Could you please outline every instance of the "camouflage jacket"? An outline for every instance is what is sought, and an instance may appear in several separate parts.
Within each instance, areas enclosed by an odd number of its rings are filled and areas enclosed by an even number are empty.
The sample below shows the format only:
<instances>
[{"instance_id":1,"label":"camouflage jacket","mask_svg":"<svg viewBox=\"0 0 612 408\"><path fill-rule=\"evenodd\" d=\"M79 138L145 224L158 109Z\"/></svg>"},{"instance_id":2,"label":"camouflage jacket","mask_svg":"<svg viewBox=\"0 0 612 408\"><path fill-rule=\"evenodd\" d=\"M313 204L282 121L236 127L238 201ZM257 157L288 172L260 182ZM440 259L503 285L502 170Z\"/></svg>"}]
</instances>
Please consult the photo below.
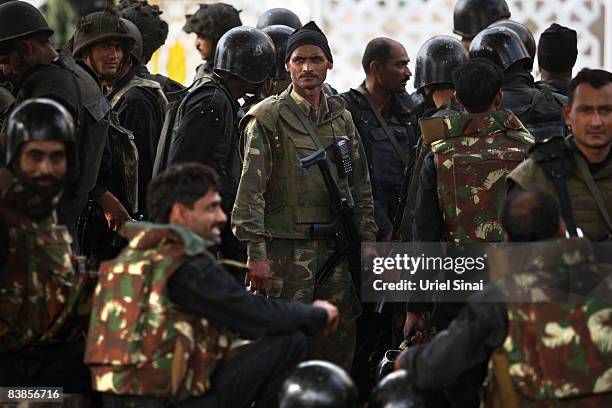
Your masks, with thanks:
<instances>
[{"instance_id":1,"label":"camouflage jacket","mask_svg":"<svg viewBox=\"0 0 612 408\"><path fill-rule=\"evenodd\" d=\"M131 242L116 259L102 264L92 312L85 357L85 362L90 366L93 376L93 389L102 392L126 395L169 397L178 400L201 395L208 391L212 374L217 362L225 357L234 335L223 327L201 316L190 313L172 303L167 296L167 282L180 265L192 256L203 255L208 243L179 225L127 224L123 233Z\"/></svg>"},{"instance_id":2,"label":"camouflage jacket","mask_svg":"<svg viewBox=\"0 0 612 408\"><path fill-rule=\"evenodd\" d=\"M346 138L350 141L353 172L348 178L338 178L336 166L332 164L330 168L342 194L349 204L354 204L354 221L362 241L375 241L376 227L373 217L373 202L366 157L351 117L341 97L322 94L320 109L316 110L290 87L279 96L269 97L251 109L241 123L242 137L246 144L242 174L232 215L232 226L235 236L248 243L249 256L253 259L263 259L267 257L265 243L265 238L312 239L311 225L315 223L328 223L332 221L330 198L319 169L315 166L308 169L299 168L298 160L315 152L317 148L299 119L288 107L287 98L293 98L298 106L313 121L330 163L335 163L334 138Z\"/></svg>"},{"instance_id":3,"label":"camouflage jacket","mask_svg":"<svg viewBox=\"0 0 612 408\"><path fill-rule=\"evenodd\" d=\"M477 241L501 241L502 231L497 215L505 195L505 176L524 159L533 139L517 118L510 111L497 111L479 114L464 114L432 119L443 137L431 144L436 173L437 195L444 222L445 238L456 242Z\"/></svg>"},{"instance_id":4,"label":"camouflage jacket","mask_svg":"<svg viewBox=\"0 0 612 408\"><path fill-rule=\"evenodd\" d=\"M42 346L47 344L73 340L79 333L64 333L65 323L73 316L85 283L85 275L76 273L73 263L71 248L72 239L66 227L57 224L55 211L45 218L36 221L22 214L16 206L19 202L7 196L23 192L23 187L6 168L0 171L0 190L2 194L0 201L0 217L4 222L8 238L7 258L0 271L0 352L11 351L28 347Z\"/></svg>"},{"instance_id":5,"label":"camouflage jacket","mask_svg":"<svg viewBox=\"0 0 612 408\"><path fill-rule=\"evenodd\" d=\"M595 263L593 251L587 239L573 238L530 243L489 258L491 270L508 269L496 283L508 299L506 306L508 312L509 330L503 349L509 364L509 373L521 407L547 401L555 406L580 407L609 407L612 402L612 383L609 376L612 371L612 303L611 266Z\"/></svg>"}]
</instances>

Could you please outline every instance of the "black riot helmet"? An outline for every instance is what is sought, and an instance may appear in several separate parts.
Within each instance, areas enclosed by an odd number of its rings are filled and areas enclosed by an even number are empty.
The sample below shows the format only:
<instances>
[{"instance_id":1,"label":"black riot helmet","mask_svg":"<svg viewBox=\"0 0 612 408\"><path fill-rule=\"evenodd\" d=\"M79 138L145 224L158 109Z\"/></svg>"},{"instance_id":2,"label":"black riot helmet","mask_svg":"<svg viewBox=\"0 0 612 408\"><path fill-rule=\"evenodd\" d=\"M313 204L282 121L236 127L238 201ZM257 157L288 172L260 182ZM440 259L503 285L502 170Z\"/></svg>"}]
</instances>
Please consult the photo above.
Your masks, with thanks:
<instances>
[{"instance_id":1,"label":"black riot helmet","mask_svg":"<svg viewBox=\"0 0 612 408\"><path fill-rule=\"evenodd\" d=\"M291 27L294 29L298 29L302 27L302 24L299 18L295 13L288 9L284 8L273 8L263 13L258 19L256 26L256 28L262 29L269 26L276 25L283 25Z\"/></svg>"},{"instance_id":2,"label":"black riot helmet","mask_svg":"<svg viewBox=\"0 0 612 408\"><path fill-rule=\"evenodd\" d=\"M280 400L280 408L357 408L359 404L359 399L356 387L346 372L339 367L331 363L318 360L312 360L301 363L285 381L282 388Z\"/></svg>"},{"instance_id":3,"label":"black riot helmet","mask_svg":"<svg viewBox=\"0 0 612 408\"><path fill-rule=\"evenodd\" d=\"M44 34L50 37L53 33L41 12L34 6L24 1L11 1L0 5L0 50L6 50L12 40L14 40L36 34Z\"/></svg>"},{"instance_id":4,"label":"black riot helmet","mask_svg":"<svg viewBox=\"0 0 612 408\"><path fill-rule=\"evenodd\" d=\"M453 18L454 20L454 27L453 32L458 35L467 40L474 38L479 32L494 22L505 18L509 18L511 14L505 0L458 0L455 5Z\"/></svg>"},{"instance_id":5,"label":"black riot helmet","mask_svg":"<svg viewBox=\"0 0 612 408\"><path fill-rule=\"evenodd\" d=\"M419 90L428 85L442 83L447 83L452 84L452 71L468 59L468 52L458 39L449 36L439 35L431 38L424 43L419 50L416 59L414 83L415 89Z\"/></svg>"},{"instance_id":6,"label":"black riot helmet","mask_svg":"<svg viewBox=\"0 0 612 408\"><path fill-rule=\"evenodd\" d=\"M127 19L121 17L121 20L127 28L130 35L135 41L134 45L130 53L135 60L135 65L140 65L140 62L143 56L143 39L140 31L134 23Z\"/></svg>"},{"instance_id":7,"label":"black riot helmet","mask_svg":"<svg viewBox=\"0 0 612 408\"><path fill-rule=\"evenodd\" d=\"M44 98L33 98L26 100L20 104L12 111L7 120L6 131L6 163L8 164L15 155L23 143L30 141L63 141L69 143L71 147L75 141L75 128L72 116L62 105L52 99ZM67 153L71 150L67 145Z\"/></svg>"},{"instance_id":8,"label":"black riot helmet","mask_svg":"<svg viewBox=\"0 0 612 408\"><path fill-rule=\"evenodd\" d=\"M215 53L214 68L215 72L221 71L230 73L250 83L260 83L264 81L269 77L270 71L275 63L276 57L274 44L269 36L259 29L244 26L240 26L230 30L222 36L217 45Z\"/></svg>"},{"instance_id":9,"label":"black riot helmet","mask_svg":"<svg viewBox=\"0 0 612 408\"><path fill-rule=\"evenodd\" d=\"M426 408L425 401L413 389L408 373L404 370L399 370L389 374L377 384L370 397L368 404L368 408L394 408L398 407L407 408Z\"/></svg>"},{"instance_id":10,"label":"black riot helmet","mask_svg":"<svg viewBox=\"0 0 612 408\"><path fill-rule=\"evenodd\" d=\"M160 16L162 12L157 5L150 5L147 0L122 0L117 7L119 11L120 16L134 23L140 31L143 41L143 54L147 62L154 52L164 44L167 38L169 30L168 24Z\"/></svg>"},{"instance_id":11,"label":"black riot helmet","mask_svg":"<svg viewBox=\"0 0 612 408\"><path fill-rule=\"evenodd\" d=\"M276 53L276 61L272 69L270 78L275 79L282 79L286 78L288 74L285 68L285 60L288 37L294 32L294 28L284 25L271 25L262 29L273 41Z\"/></svg>"},{"instance_id":12,"label":"black riot helmet","mask_svg":"<svg viewBox=\"0 0 612 408\"><path fill-rule=\"evenodd\" d=\"M511 20L500 20L490 25L489 27L499 26L508 28L514 31L519 37L525 46L532 60L532 65L536 57L536 43L534 37L532 33L527 26L515 21ZM532 66L528 69L531 70Z\"/></svg>"},{"instance_id":13,"label":"black riot helmet","mask_svg":"<svg viewBox=\"0 0 612 408\"><path fill-rule=\"evenodd\" d=\"M194 14L186 16L186 23L182 29L187 33L194 33L198 36L203 38L207 37L217 42L228 30L243 25L239 16L239 11L232 6L224 3L215 3L213 4L201 4L199 9Z\"/></svg>"},{"instance_id":14,"label":"black riot helmet","mask_svg":"<svg viewBox=\"0 0 612 408\"><path fill-rule=\"evenodd\" d=\"M473 40L470 46L469 53L470 58L487 58L499 66L505 71L512 65L520 61L524 61L526 70L533 62L524 44L516 32L505 27L496 26L487 28L479 33Z\"/></svg>"},{"instance_id":15,"label":"black riot helmet","mask_svg":"<svg viewBox=\"0 0 612 408\"><path fill-rule=\"evenodd\" d=\"M108 41L117 41L123 44L126 52L130 52L136 41L136 40L130 33L125 23L115 11L103 11L92 13L80 19L78 23L73 39L73 56L80 57L85 50L97 44Z\"/></svg>"}]
</instances>

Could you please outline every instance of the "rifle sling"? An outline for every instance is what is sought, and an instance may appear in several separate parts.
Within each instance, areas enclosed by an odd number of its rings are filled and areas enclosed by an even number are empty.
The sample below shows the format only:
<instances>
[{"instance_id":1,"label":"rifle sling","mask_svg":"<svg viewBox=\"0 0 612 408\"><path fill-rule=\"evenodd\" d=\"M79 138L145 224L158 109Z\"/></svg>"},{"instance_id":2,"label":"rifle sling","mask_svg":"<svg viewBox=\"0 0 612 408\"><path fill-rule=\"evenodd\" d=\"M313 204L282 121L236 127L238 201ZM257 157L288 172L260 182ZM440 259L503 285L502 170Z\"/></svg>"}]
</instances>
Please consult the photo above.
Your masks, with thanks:
<instances>
[{"instance_id":1,"label":"rifle sling","mask_svg":"<svg viewBox=\"0 0 612 408\"><path fill-rule=\"evenodd\" d=\"M370 108L375 115L377 120L381 126L385 134L390 141L405 167L409 167L409 160L408 156L399 143L397 139L390 130L386 121L379 112L375 108L367 91L362 85L355 89L355 90L363 96L366 100Z\"/></svg>"},{"instance_id":2,"label":"rifle sling","mask_svg":"<svg viewBox=\"0 0 612 408\"><path fill-rule=\"evenodd\" d=\"M298 106L291 95L287 95L286 100L287 104L290 109L298 118L302 123L318 150L319 149L325 150L318 136L317 132L313 123L306 115Z\"/></svg>"},{"instance_id":3,"label":"rifle sling","mask_svg":"<svg viewBox=\"0 0 612 408\"><path fill-rule=\"evenodd\" d=\"M576 165L580 174L582 177L595 201L600 212L608 228L609 232L612 232L612 223L605 202L601 193L593 178L590 170L584 158L577 152L574 156Z\"/></svg>"}]
</instances>

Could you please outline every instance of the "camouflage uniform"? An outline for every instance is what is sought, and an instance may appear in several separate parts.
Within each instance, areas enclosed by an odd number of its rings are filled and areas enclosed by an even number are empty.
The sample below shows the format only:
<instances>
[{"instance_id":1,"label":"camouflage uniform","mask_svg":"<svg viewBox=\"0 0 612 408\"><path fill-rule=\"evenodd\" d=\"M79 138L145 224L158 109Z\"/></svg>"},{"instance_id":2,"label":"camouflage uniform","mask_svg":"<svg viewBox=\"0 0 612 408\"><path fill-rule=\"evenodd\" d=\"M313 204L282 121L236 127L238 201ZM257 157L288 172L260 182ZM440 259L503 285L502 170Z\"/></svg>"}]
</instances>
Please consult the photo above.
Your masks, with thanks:
<instances>
[{"instance_id":1,"label":"camouflage uniform","mask_svg":"<svg viewBox=\"0 0 612 408\"><path fill-rule=\"evenodd\" d=\"M55 211L49 216L39 220L34 220L20 211L29 204L24 201L24 187L7 168L0 170L0 218L4 221L8 235L8 254L0 273L0 352L12 351L64 342L74 341L80 337L78 331L66 333L66 323L74 317L85 283L85 274L77 274L74 267L70 244L72 239L66 227L57 224Z\"/></svg>"},{"instance_id":2,"label":"camouflage uniform","mask_svg":"<svg viewBox=\"0 0 612 408\"><path fill-rule=\"evenodd\" d=\"M506 175L524 159L533 139L518 119L510 111L497 111L479 114L466 114L440 118L432 118L422 122L421 127L440 135L440 139L431 144L433 160L429 162L434 168L427 174L427 159L419 182L420 196L427 199L419 203L422 211L429 206L437 208L440 225L438 237L431 236L424 240L421 231L433 227L427 224L431 217L421 217L417 210L417 239L426 241L447 240L458 242L481 241L501 241L502 231L497 216L505 195L504 184ZM422 187L428 183L435 188L437 204L432 206ZM422 137L427 138L426 131Z\"/></svg>"},{"instance_id":3,"label":"camouflage uniform","mask_svg":"<svg viewBox=\"0 0 612 408\"><path fill-rule=\"evenodd\" d=\"M170 301L167 294L167 282L180 265L192 257L205 254L206 247L210 244L179 225L130 224L123 230L130 243L117 259L102 264L92 312L85 359L93 374L93 389L104 393L175 398L179 400L204 394L210 387L210 379L218 361L224 358L234 337L232 332L210 320L180 308Z\"/></svg>"},{"instance_id":4,"label":"camouflage uniform","mask_svg":"<svg viewBox=\"0 0 612 408\"><path fill-rule=\"evenodd\" d=\"M509 325L508 335L501 350L493 355L494 365L502 363L507 365L516 400L521 407L542 406L575 407L608 407L612 405L612 383L609 376L612 371L612 349L610 345L610 332L612 328L612 302L603 299L611 299L610 266L595 263L593 251L587 240L575 238L532 243L510 251L489 259L495 267L490 269L504 275L505 270L509 274L496 282L504 294L516 301L506 303ZM494 390L494 394L502 388L503 381L497 376ZM592 291L601 280L606 286L599 285L600 292L595 297ZM589 294L594 297L585 298Z\"/></svg>"},{"instance_id":5,"label":"camouflage uniform","mask_svg":"<svg viewBox=\"0 0 612 408\"><path fill-rule=\"evenodd\" d=\"M557 161L567 160L567 173L564 177L568 192L572 216L577 227L581 229L586 237L593 241L599 241L603 239L610 239L610 234L612 234L599 210L595 200L582 176L577 169L575 160L581 154L576 146L571 134L566 140L565 147L570 156L566 158L564 152L557 152ZM530 155L531 157L510 173L508 177L510 188L518 187L525 189L541 189L549 192L559 199L556 188L544 167L533 155L539 146L536 146ZM612 160L610 157L600 164L589 167L595 184L602 194L608 213L612 215Z\"/></svg>"},{"instance_id":6,"label":"camouflage uniform","mask_svg":"<svg viewBox=\"0 0 612 408\"><path fill-rule=\"evenodd\" d=\"M253 260L269 259L272 271L268 296L310 303L315 299L327 299L338 306L341 318L340 329L328 337L315 339L311 356L328 359L350 370L354 349L355 321L361 309L346 261L338 266L324 285L315 286L315 274L332 252L326 241L312 236L311 224L331 222L330 198L318 168L300 169L297 160L318 150L300 121L287 105L286 98L293 98L298 106L312 121L331 162L335 160L333 148L334 137L348 138L352 147L353 174L348 178L338 178L336 166L330 166L332 174L337 181L341 192L350 204L355 204L354 221L362 241L375 241L376 230L373 217L373 201L364 151L349 114L341 97L322 94L321 104L318 112L290 87L279 96L270 97L252 108L242 122L242 136L246 142L244 165L232 217L232 227L236 236L247 243L249 257Z\"/></svg>"}]
</instances>

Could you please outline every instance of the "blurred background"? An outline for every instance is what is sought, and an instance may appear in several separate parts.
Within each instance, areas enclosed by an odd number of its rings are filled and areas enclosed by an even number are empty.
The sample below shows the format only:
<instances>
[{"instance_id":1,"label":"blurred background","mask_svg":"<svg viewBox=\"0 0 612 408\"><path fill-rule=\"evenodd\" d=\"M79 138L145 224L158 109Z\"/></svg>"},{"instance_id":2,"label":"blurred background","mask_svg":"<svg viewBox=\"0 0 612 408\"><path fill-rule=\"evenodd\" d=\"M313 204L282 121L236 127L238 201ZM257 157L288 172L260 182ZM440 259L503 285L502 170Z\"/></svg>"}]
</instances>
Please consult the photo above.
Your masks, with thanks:
<instances>
[{"instance_id":1,"label":"blurred background","mask_svg":"<svg viewBox=\"0 0 612 408\"><path fill-rule=\"evenodd\" d=\"M254 26L258 16L266 10L275 7L289 8L297 14L303 23L314 19L328 36L334 57L334 67L328 78L328 82L341 92L359 84L364 76L360 62L366 43L374 37L385 36L393 38L403 43L412 61L410 67L414 73L414 59L421 44L434 35L445 34L452 35L453 11L455 0L295 0L289 1L267 0L229 0L225 2L241 10L241 18L244 25ZM512 14L511 18L528 26L532 31L537 42L541 32L554 22L575 29L578 34L578 47L579 53L574 73L584 67L612 69L612 0L506 0ZM182 31L186 14L193 14L198 8L198 4L216 2L199 0L148 0L152 4L157 4L163 12L162 17L171 26L167 42L154 56L149 65L150 72L164 74L184 84L190 84L201 60L194 46L195 34L187 34ZM58 48L72 33L77 15L90 12L107 4L108 0L33 0L29 2L42 9L48 17L49 23L56 32L55 41ZM538 78L536 61L533 74ZM412 83L407 87L412 90Z\"/></svg>"}]
</instances>

